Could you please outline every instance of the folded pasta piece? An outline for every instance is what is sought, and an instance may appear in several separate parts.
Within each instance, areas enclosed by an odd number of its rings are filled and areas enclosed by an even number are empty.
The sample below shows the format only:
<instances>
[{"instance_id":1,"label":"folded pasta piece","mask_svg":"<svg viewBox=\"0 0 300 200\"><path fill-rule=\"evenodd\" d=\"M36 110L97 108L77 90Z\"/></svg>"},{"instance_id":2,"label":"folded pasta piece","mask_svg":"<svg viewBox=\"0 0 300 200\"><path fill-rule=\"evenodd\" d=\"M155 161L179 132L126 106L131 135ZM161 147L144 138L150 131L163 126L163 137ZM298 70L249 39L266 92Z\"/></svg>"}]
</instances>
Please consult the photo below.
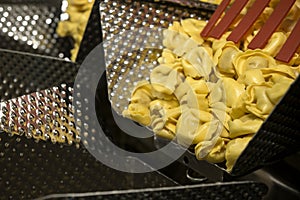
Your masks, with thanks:
<instances>
[{"instance_id":1,"label":"folded pasta piece","mask_svg":"<svg viewBox=\"0 0 300 200\"><path fill-rule=\"evenodd\" d=\"M178 56L181 56L195 48L198 47L198 43L194 40L191 38L188 39L181 44L181 46L177 46L173 51L174 54Z\"/></svg>"},{"instance_id":2,"label":"folded pasta piece","mask_svg":"<svg viewBox=\"0 0 300 200\"><path fill-rule=\"evenodd\" d=\"M212 104L209 110L223 125L227 130L229 130L228 123L229 120L231 120L231 118L229 114L228 114L230 110L223 102L219 102Z\"/></svg>"},{"instance_id":3,"label":"folded pasta piece","mask_svg":"<svg viewBox=\"0 0 300 200\"><path fill-rule=\"evenodd\" d=\"M146 126L150 125L151 120L149 106L150 103L153 99L154 98L152 94L152 87L148 81L141 81L143 82L139 82L132 93L131 97L131 101L128 107L128 109L123 111L122 114L123 116L131 119L141 124Z\"/></svg>"},{"instance_id":4,"label":"folded pasta piece","mask_svg":"<svg viewBox=\"0 0 300 200\"><path fill-rule=\"evenodd\" d=\"M245 92L244 94L240 96L232 107L231 111L229 113L232 119L237 119L248 113L249 113L247 109L246 110L246 105L244 101Z\"/></svg>"},{"instance_id":5,"label":"folded pasta piece","mask_svg":"<svg viewBox=\"0 0 300 200\"><path fill-rule=\"evenodd\" d=\"M242 95L245 91L245 85L240 83L235 80L231 78L227 78L226 77L222 78L222 83L224 88L225 100L227 107L231 107L230 108L235 104L238 99L238 97Z\"/></svg>"},{"instance_id":6,"label":"folded pasta piece","mask_svg":"<svg viewBox=\"0 0 300 200\"><path fill-rule=\"evenodd\" d=\"M193 66L194 66L201 76L202 78L203 76L205 80L209 80L209 76L211 72L214 65L212 59L207 52L205 48L201 46L202 47L197 47L192 49L184 54L183 57L185 59Z\"/></svg>"},{"instance_id":7,"label":"folded pasta piece","mask_svg":"<svg viewBox=\"0 0 300 200\"><path fill-rule=\"evenodd\" d=\"M231 32L229 31L225 33L220 37L222 38L218 39L212 38L207 38L207 41L210 41L212 43L211 46L211 47L213 51L214 57L215 55L219 49L223 48L225 45L229 43L232 44L232 42L228 42L227 39L227 38ZM217 54L220 55L220 53ZM217 58L219 57L218 55Z\"/></svg>"},{"instance_id":8,"label":"folded pasta piece","mask_svg":"<svg viewBox=\"0 0 300 200\"><path fill-rule=\"evenodd\" d=\"M197 158L202 160L203 159L209 154L216 144L218 140L218 139L223 131L224 128L222 124L217 120L213 120L213 121L203 124L198 128L194 142L197 144L195 148L195 150L197 154Z\"/></svg>"},{"instance_id":9,"label":"folded pasta piece","mask_svg":"<svg viewBox=\"0 0 300 200\"><path fill-rule=\"evenodd\" d=\"M164 38L163 41L163 45L167 48L173 51L175 49L179 46L180 46L184 43L189 39L188 35L172 30L168 29L166 30L164 30L163 33Z\"/></svg>"},{"instance_id":10,"label":"folded pasta piece","mask_svg":"<svg viewBox=\"0 0 300 200\"><path fill-rule=\"evenodd\" d=\"M213 59L215 64L216 64L221 74L231 77L234 77L236 73L235 70L233 63L233 59L238 52L240 52L239 48L233 42L229 41L228 42L220 43L223 45L222 47L217 49Z\"/></svg>"},{"instance_id":11,"label":"folded pasta piece","mask_svg":"<svg viewBox=\"0 0 300 200\"><path fill-rule=\"evenodd\" d=\"M214 146L210 151L205 157L202 157L198 156L202 154L199 152L203 149L202 147L205 143L206 142L201 142L196 145L195 150L195 154L198 160L205 160L212 163L220 163L224 161L225 159L226 145L229 140L229 139L219 137L217 140L216 144Z\"/></svg>"},{"instance_id":12,"label":"folded pasta piece","mask_svg":"<svg viewBox=\"0 0 300 200\"><path fill-rule=\"evenodd\" d=\"M182 59L183 73L184 71L185 76L199 79L200 77L201 79L202 75L200 73L194 66L184 59Z\"/></svg>"},{"instance_id":13,"label":"folded pasta piece","mask_svg":"<svg viewBox=\"0 0 300 200\"><path fill-rule=\"evenodd\" d=\"M195 144L195 139L197 135L197 131L199 126L200 126L200 114L199 109L188 108L187 106L181 106L182 110L182 113L178 120L176 130L176 138L178 143L184 146L190 146L191 144Z\"/></svg>"},{"instance_id":14,"label":"folded pasta piece","mask_svg":"<svg viewBox=\"0 0 300 200\"><path fill-rule=\"evenodd\" d=\"M162 53L162 55L159 59L158 57L158 62L161 64L173 64L177 62L179 62L182 60L178 58L179 57L175 55L172 51L168 49L164 49Z\"/></svg>"},{"instance_id":15,"label":"folded pasta piece","mask_svg":"<svg viewBox=\"0 0 300 200\"><path fill-rule=\"evenodd\" d=\"M206 22L204 21L194 19L190 18L191 19L187 19L181 20L181 24L183 29L191 38L192 39L198 43L196 44L202 44L204 41L202 37L201 38L199 33L200 33L206 24Z\"/></svg>"},{"instance_id":16,"label":"folded pasta piece","mask_svg":"<svg viewBox=\"0 0 300 200\"><path fill-rule=\"evenodd\" d=\"M208 82L207 84L210 92L209 97L209 104L211 105L220 102L225 102L225 93L222 80L220 78L217 82L217 83Z\"/></svg>"},{"instance_id":17,"label":"folded pasta piece","mask_svg":"<svg viewBox=\"0 0 300 200\"><path fill-rule=\"evenodd\" d=\"M176 89L175 88L174 94L179 102L181 102L181 104L183 104L182 102L187 100L186 99L187 90L188 92L191 88L188 83L184 80L184 82L181 82Z\"/></svg>"},{"instance_id":18,"label":"folded pasta piece","mask_svg":"<svg viewBox=\"0 0 300 200\"><path fill-rule=\"evenodd\" d=\"M179 107L178 101L172 100L174 101L157 100L155 100L150 103L151 126L151 127L154 133L162 137L170 139L173 139L175 135L176 125L178 119L181 113L181 109Z\"/></svg>"},{"instance_id":19,"label":"folded pasta piece","mask_svg":"<svg viewBox=\"0 0 300 200\"><path fill-rule=\"evenodd\" d=\"M240 119L235 119L231 121L228 122L229 128L229 137L232 138L242 137L246 135L253 134L257 132L261 126L263 122L263 120L257 117L252 114L242 116Z\"/></svg>"},{"instance_id":20,"label":"folded pasta piece","mask_svg":"<svg viewBox=\"0 0 300 200\"><path fill-rule=\"evenodd\" d=\"M287 77L292 79L296 79L297 76L296 75L294 70L290 67L286 65L278 65L270 68L262 68L261 71L263 74L264 78L269 80L271 77L271 81L276 82L276 80L274 80L274 78L279 77L279 80L282 77Z\"/></svg>"},{"instance_id":21,"label":"folded pasta piece","mask_svg":"<svg viewBox=\"0 0 300 200\"><path fill-rule=\"evenodd\" d=\"M185 36L189 36L188 35L183 28L180 23L181 22L176 21L167 29L169 30L177 32ZM168 38L168 32L165 32L167 33L163 36L167 36Z\"/></svg>"},{"instance_id":22,"label":"folded pasta piece","mask_svg":"<svg viewBox=\"0 0 300 200\"><path fill-rule=\"evenodd\" d=\"M140 81L142 82L138 82L136 86L132 92L131 97L131 103L136 103L145 105L149 105L149 104L154 98L152 92L153 90L151 84L147 81Z\"/></svg>"},{"instance_id":23,"label":"folded pasta piece","mask_svg":"<svg viewBox=\"0 0 300 200\"><path fill-rule=\"evenodd\" d=\"M273 104L277 104L279 101L284 95L289 88L292 83L295 80L283 76L283 77L278 80L280 81L275 82L275 84L270 88L266 89L266 94L270 100Z\"/></svg>"},{"instance_id":24,"label":"folded pasta piece","mask_svg":"<svg viewBox=\"0 0 300 200\"><path fill-rule=\"evenodd\" d=\"M157 92L166 94L168 95L172 95L178 86L183 80L184 75L176 70L173 69L173 68L166 64L162 64L153 69L153 70L150 75L150 81L152 86Z\"/></svg>"},{"instance_id":25,"label":"folded pasta piece","mask_svg":"<svg viewBox=\"0 0 300 200\"><path fill-rule=\"evenodd\" d=\"M261 85L252 85L247 87L243 100L244 100L246 109L251 113L263 119L266 119L273 109L274 105L270 100L267 95L266 92L267 89L272 87L272 84L268 83L265 83Z\"/></svg>"},{"instance_id":26,"label":"folded pasta piece","mask_svg":"<svg viewBox=\"0 0 300 200\"><path fill-rule=\"evenodd\" d=\"M204 94L208 95L209 91L208 86L205 80L204 79L200 79L196 80L190 77L186 77L185 81L186 81L192 90L196 92L194 93L200 94Z\"/></svg>"},{"instance_id":27,"label":"folded pasta piece","mask_svg":"<svg viewBox=\"0 0 300 200\"><path fill-rule=\"evenodd\" d=\"M122 114L123 116L131 119L141 124L146 126L150 125L151 121L150 112L149 107L142 104L138 104L134 103L128 106L128 109L123 111Z\"/></svg>"},{"instance_id":28,"label":"folded pasta piece","mask_svg":"<svg viewBox=\"0 0 300 200\"><path fill-rule=\"evenodd\" d=\"M191 77L187 77L183 83L176 89L175 94L176 96L179 100L181 104L186 104L189 108L193 108L205 111L208 111L208 88L204 80L194 81Z\"/></svg>"},{"instance_id":29,"label":"folded pasta piece","mask_svg":"<svg viewBox=\"0 0 300 200\"><path fill-rule=\"evenodd\" d=\"M228 142L226 148L225 156L226 162L227 171L231 171L236 161L241 154L244 150L252 138L252 136L246 136L248 137L238 138L234 139Z\"/></svg>"},{"instance_id":30,"label":"folded pasta piece","mask_svg":"<svg viewBox=\"0 0 300 200\"><path fill-rule=\"evenodd\" d=\"M254 85L259 85L264 83L265 81L265 79L263 75L262 70L258 69L248 69L244 74L239 77L237 81L245 85L245 86ZM268 69L267 67L266 69Z\"/></svg>"},{"instance_id":31,"label":"folded pasta piece","mask_svg":"<svg viewBox=\"0 0 300 200\"><path fill-rule=\"evenodd\" d=\"M189 90L187 93L186 97L187 101L187 105L191 108L199 109L200 110L205 111L209 111L209 105L208 101L207 94L198 94L193 90Z\"/></svg>"},{"instance_id":32,"label":"folded pasta piece","mask_svg":"<svg viewBox=\"0 0 300 200\"><path fill-rule=\"evenodd\" d=\"M268 55L260 50L248 50L244 52L237 53L233 60L233 64L237 73L238 77L242 76L246 71L252 69L267 68L271 66L275 66L276 64L276 62L274 58Z\"/></svg>"},{"instance_id":33,"label":"folded pasta piece","mask_svg":"<svg viewBox=\"0 0 300 200\"><path fill-rule=\"evenodd\" d=\"M216 139L221 133L222 132L219 127L220 127L220 122L217 120L213 120L209 122L203 123L200 120L201 116L199 110L193 109L187 109L182 111L182 114L179 119L177 125L176 132L176 136L178 143L185 146L189 146L193 144L197 144L200 142L208 141L210 145L206 145L204 149L201 150L201 155L205 156L214 145L215 141L215 137Z\"/></svg>"}]
</instances>

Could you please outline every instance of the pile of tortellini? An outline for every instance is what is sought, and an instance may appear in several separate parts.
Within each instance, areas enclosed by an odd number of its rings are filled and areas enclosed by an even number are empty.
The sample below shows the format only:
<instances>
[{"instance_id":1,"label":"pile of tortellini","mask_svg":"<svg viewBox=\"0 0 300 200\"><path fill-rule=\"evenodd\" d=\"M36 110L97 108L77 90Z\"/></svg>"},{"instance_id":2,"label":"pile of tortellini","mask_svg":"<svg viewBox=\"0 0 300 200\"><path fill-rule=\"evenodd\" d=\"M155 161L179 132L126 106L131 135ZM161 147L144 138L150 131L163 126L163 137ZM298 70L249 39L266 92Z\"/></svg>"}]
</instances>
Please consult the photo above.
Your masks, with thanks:
<instances>
[{"instance_id":1,"label":"pile of tortellini","mask_svg":"<svg viewBox=\"0 0 300 200\"><path fill-rule=\"evenodd\" d=\"M300 57L298 52L288 64L277 62L274 57L286 39L293 23L286 23L295 19L300 11L296 4L291 11L279 29L272 36L265 48L253 50L247 49L247 45L256 33L260 26L271 12L272 7L267 8L258 20L250 34L237 44L226 40L230 30L221 39L201 38L200 33L207 22L194 19L187 19L176 21L164 32L162 56L158 59L159 65L152 70L149 81L140 81L132 92L131 100L127 109L123 111L123 115L145 126L149 126L156 135L170 139L175 139L181 145L193 147L197 159L215 163L226 163L227 170L231 171L238 157L265 120L299 74ZM269 4L276 4L275 0Z\"/></svg>"},{"instance_id":2,"label":"pile of tortellini","mask_svg":"<svg viewBox=\"0 0 300 200\"><path fill-rule=\"evenodd\" d=\"M75 61L78 53L81 41L83 37L87 22L88 22L89 17L91 10L93 6L94 0L68 0L67 3L68 3L67 8L65 12L68 15L68 19L63 20L58 23L57 32L57 33L60 37L64 37L69 36L73 38L74 42L74 46L72 50L71 51L71 61Z\"/></svg>"}]
</instances>

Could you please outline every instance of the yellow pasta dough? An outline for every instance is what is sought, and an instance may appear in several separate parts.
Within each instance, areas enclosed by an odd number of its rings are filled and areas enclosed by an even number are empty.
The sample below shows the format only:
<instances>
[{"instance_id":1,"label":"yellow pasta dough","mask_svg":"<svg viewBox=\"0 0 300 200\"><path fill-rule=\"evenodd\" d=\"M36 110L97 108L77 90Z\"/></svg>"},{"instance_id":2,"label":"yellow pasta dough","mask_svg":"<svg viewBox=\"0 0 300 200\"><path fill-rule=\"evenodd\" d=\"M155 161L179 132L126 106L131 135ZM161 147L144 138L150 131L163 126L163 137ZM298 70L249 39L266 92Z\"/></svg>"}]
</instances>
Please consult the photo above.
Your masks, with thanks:
<instances>
[{"instance_id":1,"label":"yellow pasta dough","mask_svg":"<svg viewBox=\"0 0 300 200\"><path fill-rule=\"evenodd\" d=\"M228 171L231 171L236 161L239 156L244 150L252 138L251 136L246 136L248 137L237 138L232 140L227 143L226 147L225 156L226 162L226 166Z\"/></svg>"}]
</instances>

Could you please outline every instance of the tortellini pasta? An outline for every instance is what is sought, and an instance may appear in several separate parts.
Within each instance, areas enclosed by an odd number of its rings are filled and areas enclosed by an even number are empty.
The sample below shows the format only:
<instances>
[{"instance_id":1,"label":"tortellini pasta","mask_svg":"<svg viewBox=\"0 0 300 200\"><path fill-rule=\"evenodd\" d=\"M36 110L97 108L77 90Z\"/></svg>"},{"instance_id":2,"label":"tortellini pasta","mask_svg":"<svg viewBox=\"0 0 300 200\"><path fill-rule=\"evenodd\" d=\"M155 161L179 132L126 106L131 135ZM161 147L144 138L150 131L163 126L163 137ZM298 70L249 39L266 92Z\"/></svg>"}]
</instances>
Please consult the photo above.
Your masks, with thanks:
<instances>
[{"instance_id":1,"label":"tortellini pasta","mask_svg":"<svg viewBox=\"0 0 300 200\"><path fill-rule=\"evenodd\" d=\"M231 171L238 157L246 147L253 136L258 130L288 89L291 84L297 77L299 73L299 65L296 56L292 64L285 64L277 62L273 57L278 51L286 39L287 33L278 31L273 35L264 49L249 50L246 45L257 32L256 29L240 43L235 44L225 39L230 34L230 30L219 40L211 38L201 38L199 34L206 22L193 19L185 19L174 23L164 33L163 43L165 47L159 60L159 64L151 73L149 82L138 84L132 95L128 109L124 111L123 115L151 127L155 134L170 139L176 139L179 144L189 147L193 145L197 159L217 163L226 162L227 170ZM259 19L256 25L263 22L265 17L270 14L272 8L268 8ZM271 1L272 5L277 2Z\"/></svg>"},{"instance_id":2,"label":"tortellini pasta","mask_svg":"<svg viewBox=\"0 0 300 200\"><path fill-rule=\"evenodd\" d=\"M128 109L123 111L123 116L130 118L138 122L143 125L147 126L150 125L151 121L150 111L149 106L150 103L154 98L152 94L152 87L149 82L146 81L138 83L138 84L133 92L132 93L130 106L129 104Z\"/></svg>"},{"instance_id":3,"label":"tortellini pasta","mask_svg":"<svg viewBox=\"0 0 300 200\"><path fill-rule=\"evenodd\" d=\"M239 156L244 150L252 138L251 136L245 136L247 137L238 138L231 140L227 143L226 147L225 156L226 162L226 166L228 171L231 171L236 161Z\"/></svg>"}]
</instances>

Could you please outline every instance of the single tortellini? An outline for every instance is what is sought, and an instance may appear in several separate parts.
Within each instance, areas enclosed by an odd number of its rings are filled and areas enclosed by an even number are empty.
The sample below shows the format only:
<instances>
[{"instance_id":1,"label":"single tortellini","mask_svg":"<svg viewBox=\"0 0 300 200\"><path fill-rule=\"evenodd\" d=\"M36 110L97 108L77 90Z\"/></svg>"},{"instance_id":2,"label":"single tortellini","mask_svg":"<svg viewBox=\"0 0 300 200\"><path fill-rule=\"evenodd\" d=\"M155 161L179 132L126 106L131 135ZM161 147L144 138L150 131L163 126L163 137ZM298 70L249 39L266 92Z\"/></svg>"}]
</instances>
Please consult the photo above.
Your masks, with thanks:
<instances>
[{"instance_id":1,"label":"single tortellini","mask_svg":"<svg viewBox=\"0 0 300 200\"><path fill-rule=\"evenodd\" d=\"M224 129L222 124L217 120L212 120L211 122L205 123L198 127L198 129L195 135L195 139L194 140L196 143L195 151L197 154L197 158L201 160L201 159L205 159L205 157L209 154L216 144L218 140Z\"/></svg>"},{"instance_id":2,"label":"single tortellini","mask_svg":"<svg viewBox=\"0 0 300 200\"><path fill-rule=\"evenodd\" d=\"M186 100L187 98L186 105L187 103L188 107L198 109L204 111L208 111L209 106L208 99L208 88L205 81L203 80L195 80L189 77L187 77L185 81L188 86L188 90L186 94Z\"/></svg>"},{"instance_id":3,"label":"single tortellini","mask_svg":"<svg viewBox=\"0 0 300 200\"><path fill-rule=\"evenodd\" d=\"M239 53L237 53L233 61L234 66L237 73L238 77L242 76L247 70L253 69L268 68L268 67L276 65L276 63L273 57L270 56L260 50L247 50L247 51Z\"/></svg>"},{"instance_id":4,"label":"single tortellini","mask_svg":"<svg viewBox=\"0 0 300 200\"><path fill-rule=\"evenodd\" d=\"M237 81L245 85L245 86L254 85L259 85L264 83L265 81L264 74L263 76L262 70L258 69L248 69L244 74L239 77Z\"/></svg>"},{"instance_id":5,"label":"single tortellini","mask_svg":"<svg viewBox=\"0 0 300 200\"><path fill-rule=\"evenodd\" d=\"M190 38L186 40L181 44L182 45L176 47L175 49L174 47L173 53L178 56L182 56L186 53L197 47L198 47L198 45L196 41L191 38Z\"/></svg>"},{"instance_id":6,"label":"single tortellini","mask_svg":"<svg viewBox=\"0 0 300 200\"><path fill-rule=\"evenodd\" d=\"M259 118L252 114L247 114L238 119L234 119L234 120L228 122L229 126L229 136L230 138L234 138L241 137L246 135L253 134L257 132L261 126L263 122L263 120Z\"/></svg>"},{"instance_id":7,"label":"single tortellini","mask_svg":"<svg viewBox=\"0 0 300 200\"><path fill-rule=\"evenodd\" d=\"M146 126L150 125L151 121L151 119L149 107L142 104L138 104L132 103L133 104L129 104L128 109L123 111L122 114L123 116L133 120L141 124Z\"/></svg>"},{"instance_id":8,"label":"single tortellini","mask_svg":"<svg viewBox=\"0 0 300 200\"><path fill-rule=\"evenodd\" d=\"M179 117L181 113L181 110L179 106L178 101L173 100L171 101L159 100L155 100L150 103L150 104L151 126L151 127L155 134L165 138L172 139L174 138L176 129L176 124Z\"/></svg>"},{"instance_id":9,"label":"single tortellini","mask_svg":"<svg viewBox=\"0 0 300 200\"><path fill-rule=\"evenodd\" d=\"M152 94L152 87L149 82L145 81L141 81L143 82L139 82L132 93L131 100L130 105L129 103L128 109L124 110L122 113L123 116L131 119L141 124L146 126L150 125L151 121L149 106L150 103L154 98Z\"/></svg>"},{"instance_id":10,"label":"single tortellini","mask_svg":"<svg viewBox=\"0 0 300 200\"><path fill-rule=\"evenodd\" d=\"M230 33L232 32L228 31L226 32L222 35L220 39L210 38L207 39L208 41L212 43L211 45L212 51L213 49L214 55L219 49L223 48L227 43L228 45L228 42L226 38L230 35ZM229 43L231 43L230 41Z\"/></svg>"},{"instance_id":11,"label":"single tortellini","mask_svg":"<svg viewBox=\"0 0 300 200\"><path fill-rule=\"evenodd\" d=\"M247 137L238 138L231 140L227 143L226 148L225 156L226 162L227 171L232 171L232 169L236 161L241 154L247 146L250 141L252 138L252 136L245 136Z\"/></svg>"},{"instance_id":12,"label":"single tortellini","mask_svg":"<svg viewBox=\"0 0 300 200\"><path fill-rule=\"evenodd\" d=\"M202 44L204 41L202 37L201 38L200 33L205 26L206 24L206 22L201 20L198 20L190 18L188 19L181 20L181 23L182 27L187 34L191 36L191 38L199 44Z\"/></svg>"},{"instance_id":13,"label":"single tortellini","mask_svg":"<svg viewBox=\"0 0 300 200\"><path fill-rule=\"evenodd\" d=\"M271 87L273 88L269 88L266 90L266 94L270 100L274 105L278 103L281 98L282 98L289 88L290 86L294 81L293 79L288 78L284 76L277 80L276 83Z\"/></svg>"},{"instance_id":14,"label":"single tortellini","mask_svg":"<svg viewBox=\"0 0 300 200\"><path fill-rule=\"evenodd\" d=\"M201 142L196 145L195 150L195 154L198 160L205 160L211 163L220 163L224 161L225 159L226 145L229 140L229 139L219 137L217 140L216 144L214 146L210 151L205 157L200 157L200 152L204 143L205 142Z\"/></svg>"},{"instance_id":15,"label":"single tortellini","mask_svg":"<svg viewBox=\"0 0 300 200\"><path fill-rule=\"evenodd\" d=\"M169 95L172 95L177 87L181 83L184 76L184 75L179 72L168 65L166 64L162 64L153 69L153 70L150 75L150 81L152 86L157 92Z\"/></svg>"},{"instance_id":16,"label":"single tortellini","mask_svg":"<svg viewBox=\"0 0 300 200\"><path fill-rule=\"evenodd\" d=\"M273 79L279 76L284 76L292 79L296 79L297 76L296 75L294 70L290 67L286 65L278 65L270 68L265 68L261 69L262 72L265 79ZM273 82L277 82L276 80L272 80Z\"/></svg>"},{"instance_id":17,"label":"single tortellini","mask_svg":"<svg viewBox=\"0 0 300 200\"><path fill-rule=\"evenodd\" d=\"M199 109L188 108L187 106L181 106L182 110L182 113L178 120L176 128L176 138L178 143L187 147L194 143L195 143L195 137L197 136L197 132L198 128L200 125L200 113Z\"/></svg>"},{"instance_id":18,"label":"single tortellini","mask_svg":"<svg viewBox=\"0 0 300 200\"><path fill-rule=\"evenodd\" d=\"M188 77L186 77L185 81L187 82L191 89L195 91L198 94L206 94L206 96L209 92L208 86L205 80L203 79L196 80L192 78Z\"/></svg>"},{"instance_id":19,"label":"single tortellini","mask_svg":"<svg viewBox=\"0 0 300 200\"><path fill-rule=\"evenodd\" d=\"M187 100L186 103L189 106L187 107L198 109L204 111L208 111L209 105L208 101L207 94L198 94L193 90L192 89L188 91L186 97Z\"/></svg>"},{"instance_id":20,"label":"single tortellini","mask_svg":"<svg viewBox=\"0 0 300 200\"><path fill-rule=\"evenodd\" d=\"M211 72L214 65L212 59L209 55L204 47L197 47L192 49L185 54L184 53L183 58L189 62L199 73L199 74L207 80L209 79L209 76Z\"/></svg>"},{"instance_id":21,"label":"single tortellini","mask_svg":"<svg viewBox=\"0 0 300 200\"><path fill-rule=\"evenodd\" d=\"M209 97L209 101L210 107L213 104L220 102L221 102L225 103L225 93L223 84L222 79L220 79L216 82L218 83L207 82L208 87L210 92Z\"/></svg>"},{"instance_id":22,"label":"single tortellini","mask_svg":"<svg viewBox=\"0 0 300 200\"><path fill-rule=\"evenodd\" d=\"M243 97L244 99L246 109L251 113L263 119L266 119L273 109L274 105L269 98L266 92L268 88L272 88L272 85L268 83L265 83L261 85L252 85L247 87L245 94Z\"/></svg>"},{"instance_id":23,"label":"single tortellini","mask_svg":"<svg viewBox=\"0 0 300 200\"><path fill-rule=\"evenodd\" d=\"M240 52L239 48L232 42L226 42L223 47L218 49L214 55L214 63L217 64L218 68L219 71L223 74L227 76L231 77L235 76L235 69L232 62L233 60L233 59L238 52Z\"/></svg>"},{"instance_id":24,"label":"single tortellini","mask_svg":"<svg viewBox=\"0 0 300 200\"><path fill-rule=\"evenodd\" d=\"M168 30L174 31L179 33L183 35L188 37L188 35L183 28L180 23L181 22L176 21L174 22L173 22L172 26L169 27ZM169 35L165 35L163 36L167 36Z\"/></svg>"},{"instance_id":25,"label":"single tortellini","mask_svg":"<svg viewBox=\"0 0 300 200\"><path fill-rule=\"evenodd\" d=\"M199 79L199 78L203 76L200 73L194 66L184 59L182 59L183 73L184 71L185 76L186 76Z\"/></svg>"},{"instance_id":26,"label":"single tortellini","mask_svg":"<svg viewBox=\"0 0 300 200\"><path fill-rule=\"evenodd\" d=\"M243 97L247 94L243 93L244 94L239 97L238 98L234 105L233 105L231 110L230 113L229 113L232 119L236 119L240 118L244 115L245 115L250 112L246 109L246 103L244 102L244 98L246 97Z\"/></svg>"},{"instance_id":27,"label":"single tortellini","mask_svg":"<svg viewBox=\"0 0 300 200\"><path fill-rule=\"evenodd\" d=\"M147 81L141 81L137 83L137 84L132 92L131 97L131 103L143 104L144 105L149 105L150 102L154 99L153 94L153 89L151 84Z\"/></svg>"},{"instance_id":28,"label":"single tortellini","mask_svg":"<svg viewBox=\"0 0 300 200\"><path fill-rule=\"evenodd\" d=\"M231 120L231 118L229 114L230 110L223 102L216 102L218 103L211 104L210 109L209 109L212 114L220 121L227 130L229 130L228 123L229 120Z\"/></svg>"},{"instance_id":29,"label":"single tortellini","mask_svg":"<svg viewBox=\"0 0 300 200\"><path fill-rule=\"evenodd\" d=\"M194 109L189 109L187 110L183 110L182 114L179 119L177 125L176 130L176 134L177 142L182 145L187 146L189 146L193 144L197 144L201 142L205 143L199 151L199 156L201 157L205 157L213 147L216 141L216 140L222 132L221 128L222 126L218 120L213 120L209 122L202 123L199 118L200 114L198 110ZM195 117L198 115L198 118Z\"/></svg>"},{"instance_id":30,"label":"single tortellini","mask_svg":"<svg viewBox=\"0 0 300 200\"><path fill-rule=\"evenodd\" d=\"M245 85L237 82L237 81L231 78L227 78L225 76L222 80L223 85L225 93L225 100L227 107L231 107L230 108L235 104L239 97L240 96L245 92Z\"/></svg>"},{"instance_id":31,"label":"single tortellini","mask_svg":"<svg viewBox=\"0 0 300 200\"><path fill-rule=\"evenodd\" d=\"M168 29L163 31L163 37L164 37L163 41L163 45L170 50L172 50L172 51L178 47L179 46L180 46L188 40L189 38L188 36L179 32L172 30L171 30Z\"/></svg>"},{"instance_id":32,"label":"single tortellini","mask_svg":"<svg viewBox=\"0 0 300 200\"><path fill-rule=\"evenodd\" d=\"M163 49L162 55L158 60L159 63L162 64L172 64L178 61L178 56L175 55L171 50L167 49Z\"/></svg>"}]
</instances>

